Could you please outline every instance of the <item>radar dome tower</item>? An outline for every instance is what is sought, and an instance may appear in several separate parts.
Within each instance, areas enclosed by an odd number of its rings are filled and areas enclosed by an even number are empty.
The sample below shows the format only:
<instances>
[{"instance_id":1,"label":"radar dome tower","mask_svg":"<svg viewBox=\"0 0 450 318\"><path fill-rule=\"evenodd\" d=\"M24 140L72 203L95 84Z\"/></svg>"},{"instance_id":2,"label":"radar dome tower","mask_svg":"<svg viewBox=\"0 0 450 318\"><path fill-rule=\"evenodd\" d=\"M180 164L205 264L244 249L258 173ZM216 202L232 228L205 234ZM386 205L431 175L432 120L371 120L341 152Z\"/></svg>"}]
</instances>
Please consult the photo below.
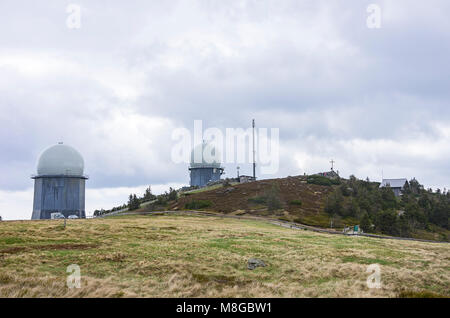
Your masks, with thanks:
<instances>
[{"instance_id":1,"label":"radar dome tower","mask_svg":"<svg viewBox=\"0 0 450 318\"><path fill-rule=\"evenodd\" d=\"M37 175L31 176L34 181L34 197L32 219L50 219L52 213L62 213L66 218L71 215L75 215L79 218L85 218L85 180L89 178L83 174L84 170L84 162L83 158L79 152L73 148L60 142L56 145L47 148L39 157L37 168Z\"/></svg>"},{"instance_id":2,"label":"radar dome tower","mask_svg":"<svg viewBox=\"0 0 450 318\"><path fill-rule=\"evenodd\" d=\"M198 145L192 150L191 157L191 161L189 169L190 173L190 185L193 186L204 187L210 182L218 181L223 173L224 169L221 165L220 160L220 154L216 148L211 144L207 142L202 142L204 143Z\"/></svg>"}]
</instances>

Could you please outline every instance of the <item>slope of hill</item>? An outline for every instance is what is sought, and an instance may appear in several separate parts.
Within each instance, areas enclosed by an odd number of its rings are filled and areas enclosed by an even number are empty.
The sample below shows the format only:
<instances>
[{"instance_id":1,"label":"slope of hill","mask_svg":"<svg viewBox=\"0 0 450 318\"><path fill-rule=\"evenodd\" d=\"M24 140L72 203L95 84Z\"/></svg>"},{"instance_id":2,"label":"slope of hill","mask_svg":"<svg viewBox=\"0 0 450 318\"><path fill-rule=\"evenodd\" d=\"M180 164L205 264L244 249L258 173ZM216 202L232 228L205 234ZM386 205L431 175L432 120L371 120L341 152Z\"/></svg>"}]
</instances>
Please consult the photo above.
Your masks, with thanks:
<instances>
[{"instance_id":1,"label":"slope of hill","mask_svg":"<svg viewBox=\"0 0 450 318\"><path fill-rule=\"evenodd\" d=\"M65 229L62 220L0 222L0 297L263 297L381 297L450 296L450 245L443 243L429 243L340 236L287 229L256 220L241 220L194 216L171 216L129 216L68 221ZM68 275L67 268L71 263L79 265L81 272L81 288L69 289L66 285ZM371 273L366 270L370 264L380 264L381 288L369 288L366 281ZM268 265L251 271L247 269L247 260L255 257L261 259Z\"/></svg>"},{"instance_id":2,"label":"slope of hill","mask_svg":"<svg viewBox=\"0 0 450 318\"><path fill-rule=\"evenodd\" d=\"M213 211L234 215L253 215L264 216L328 229L332 224L334 228L338 229L359 224L365 232L438 241L450 241L450 233L448 220L450 212L450 193L434 193L424 189L415 179L411 180L402 197L395 197L391 189L385 188L379 188L379 183L363 180L359 180L352 176L349 180L342 179L331 181L323 177L311 176L299 176L277 179L264 180L248 183L232 185L216 186L189 193L182 193L178 200L169 202L169 206L162 206L161 209L167 209L180 210L184 209ZM319 184L311 184L307 182L313 182Z\"/></svg>"},{"instance_id":3,"label":"slope of hill","mask_svg":"<svg viewBox=\"0 0 450 318\"><path fill-rule=\"evenodd\" d=\"M327 196L332 191L332 187L312 184L308 184L305 177L301 176L297 177L290 177L278 179L270 179L247 183L239 184L227 187L215 188L208 191L204 191L181 196L177 202L173 202L169 207L171 209L184 209L189 206L189 203L203 201L208 205L204 209L228 214L270 216L290 221L295 221L299 223L316 226L326 227L330 227L330 218L324 211L324 203ZM279 201L279 207L271 211L266 201L269 195L275 195ZM355 220L351 219L346 219L343 224L355 224Z\"/></svg>"}]
</instances>

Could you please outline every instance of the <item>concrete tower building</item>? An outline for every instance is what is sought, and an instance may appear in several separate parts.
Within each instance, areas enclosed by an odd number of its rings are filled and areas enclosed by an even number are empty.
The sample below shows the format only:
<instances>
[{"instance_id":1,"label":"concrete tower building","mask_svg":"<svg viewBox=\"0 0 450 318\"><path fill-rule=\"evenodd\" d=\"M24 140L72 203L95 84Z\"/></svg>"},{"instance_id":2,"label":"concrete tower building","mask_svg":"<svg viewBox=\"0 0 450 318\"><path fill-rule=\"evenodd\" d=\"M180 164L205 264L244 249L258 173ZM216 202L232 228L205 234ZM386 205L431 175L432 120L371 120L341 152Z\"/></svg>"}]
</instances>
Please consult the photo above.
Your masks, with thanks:
<instances>
[{"instance_id":1,"label":"concrete tower building","mask_svg":"<svg viewBox=\"0 0 450 318\"><path fill-rule=\"evenodd\" d=\"M201 187L206 186L208 182L218 181L223 173L224 169L221 166L220 157L220 153L212 144L205 142L193 148L191 155L191 161L189 169L190 171L190 186L197 186Z\"/></svg>"},{"instance_id":2,"label":"concrete tower building","mask_svg":"<svg viewBox=\"0 0 450 318\"><path fill-rule=\"evenodd\" d=\"M67 218L68 216L75 215L80 218L85 218L85 180L88 179L84 174L84 162L83 158L79 152L73 148L62 143L52 146L47 149L40 155L37 167L37 175L31 176L35 183L34 188L34 197L32 219L50 219L52 213L58 212L62 214Z\"/></svg>"}]
</instances>

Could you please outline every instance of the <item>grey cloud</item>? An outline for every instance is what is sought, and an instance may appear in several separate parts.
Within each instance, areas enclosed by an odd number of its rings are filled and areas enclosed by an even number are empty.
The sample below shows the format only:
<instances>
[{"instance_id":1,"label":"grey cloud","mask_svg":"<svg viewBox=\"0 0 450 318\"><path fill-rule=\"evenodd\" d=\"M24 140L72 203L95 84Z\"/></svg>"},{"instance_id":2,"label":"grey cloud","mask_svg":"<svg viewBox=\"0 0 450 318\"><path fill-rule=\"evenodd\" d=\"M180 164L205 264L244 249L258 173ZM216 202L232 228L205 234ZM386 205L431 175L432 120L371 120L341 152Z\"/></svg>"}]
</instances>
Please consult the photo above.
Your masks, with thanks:
<instances>
[{"instance_id":1,"label":"grey cloud","mask_svg":"<svg viewBox=\"0 0 450 318\"><path fill-rule=\"evenodd\" d=\"M381 169L408 176L422 176L424 183L435 186L447 186L450 167L444 150L432 157L419 156L404 150L382 159L376 152L388 153L389 149L367 148L367 157L358 155L358 148L347 146L356 140L375 143L386 139L400 147L422 137L442 142L444 149L449 139L436 130L436 124L449 127L450 27L442 12L448 12L449 4L445 1L434 1L433 5L415 1L379 1L385 15L381 30L369 30L365 23L367 6L371 1L340 1L145 1L122 2L78 1L83 9L81 30L69 30L65 25L65 3L50 1L1 1L0 12L8 13L2 17L0 67L0 144L1 148L0 171L4 177L0 182L1 190L19 190L30 186L29 174L33 173L38 154L47 146L61 140L71 144L83 153L90 178L88 186L98 188L174 182L188 183L187 165L171 163L171 130L176 127L192 128L193 119L203 119L205 127L248 127L252 118L256 118L259 127L280 127L281 153L279 176L326 169L330 158L334 157L341 165L343 173L377 177ZM228 175L235 175L235 165L227 165ZM297 156L312 156L299 163Z\"/></svg>"}]
</instances>

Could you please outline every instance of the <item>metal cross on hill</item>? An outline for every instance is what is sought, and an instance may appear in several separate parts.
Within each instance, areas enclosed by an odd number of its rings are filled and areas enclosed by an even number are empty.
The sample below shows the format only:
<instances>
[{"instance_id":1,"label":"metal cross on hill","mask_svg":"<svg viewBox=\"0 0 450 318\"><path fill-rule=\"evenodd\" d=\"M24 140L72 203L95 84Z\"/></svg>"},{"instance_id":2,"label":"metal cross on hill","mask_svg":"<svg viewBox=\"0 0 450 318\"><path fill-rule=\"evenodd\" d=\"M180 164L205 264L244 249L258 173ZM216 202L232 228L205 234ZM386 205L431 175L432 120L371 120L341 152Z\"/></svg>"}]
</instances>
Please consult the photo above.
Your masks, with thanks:
<instances>
[{"instance_id":1,"label":"metal cross on hill","mask_svg":"<svg viewBox=\"0 0 450 318\"><path fill-rule=\"evenodd\" d=\"M332 166L331 167L331 171L333 171L334 167L335 160L334 162L333 158L330 162Z\"/></svg>"}]
</instances>

